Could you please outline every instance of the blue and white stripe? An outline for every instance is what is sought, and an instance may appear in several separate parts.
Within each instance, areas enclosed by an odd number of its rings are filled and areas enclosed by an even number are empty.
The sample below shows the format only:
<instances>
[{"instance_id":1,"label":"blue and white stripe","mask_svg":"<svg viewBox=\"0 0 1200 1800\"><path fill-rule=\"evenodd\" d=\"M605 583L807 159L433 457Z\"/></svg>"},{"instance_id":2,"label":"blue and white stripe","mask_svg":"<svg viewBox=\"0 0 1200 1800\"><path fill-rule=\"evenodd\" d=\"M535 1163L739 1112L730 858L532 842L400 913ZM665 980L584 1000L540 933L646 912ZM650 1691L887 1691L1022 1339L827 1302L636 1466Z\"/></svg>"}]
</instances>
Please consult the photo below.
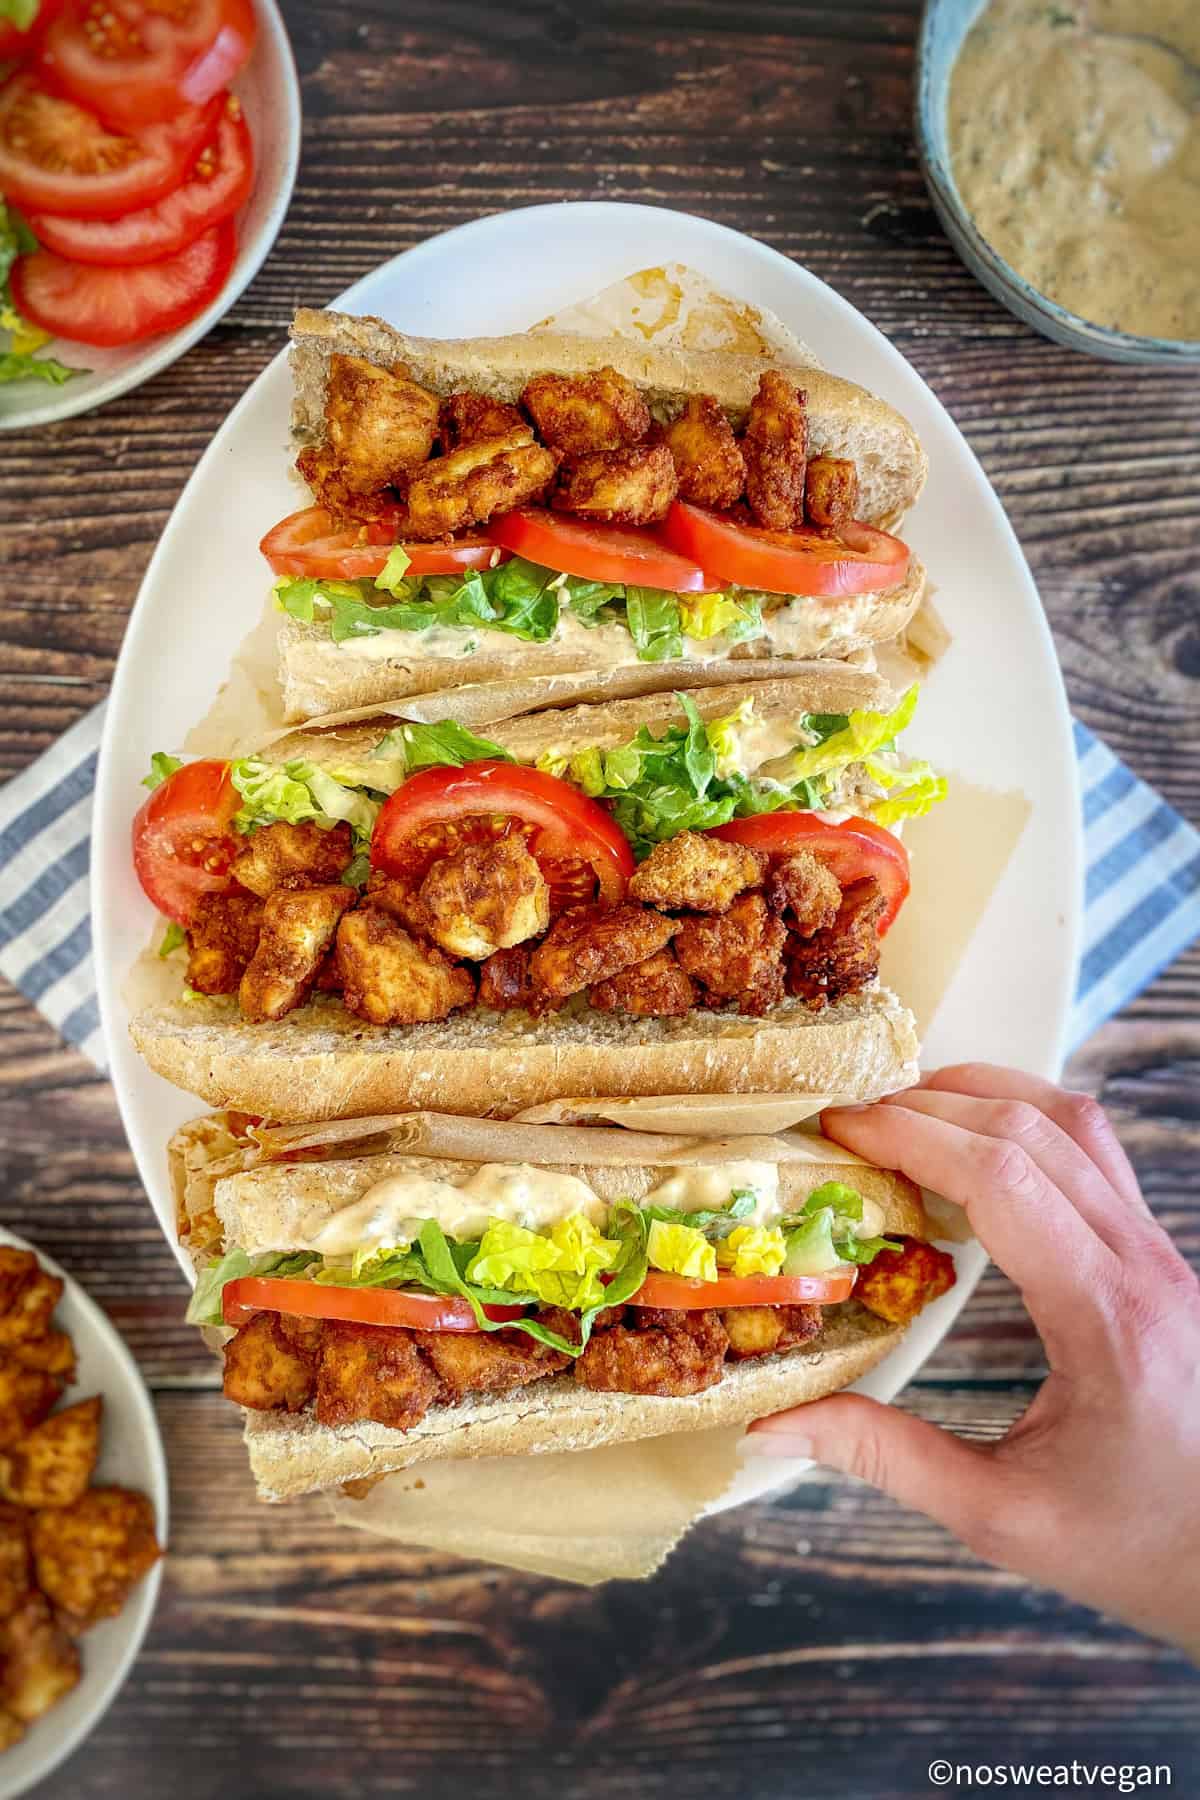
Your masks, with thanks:
<instances>
[{"instance_id":1,"label":"blue and white stripe","mask_svg":"<svg viewBox=\"0 0 1200 1800\"><path fill-rule=\"evenodd\" d=\"M103 1069L104 1054L91 954L88 876L92 799L103 714L100 704L75 724L46 754L0 791L0 972L33 1002L67 1040ZM1074 728L1083 802L1086 878L1082 958L1070 1039L1075 1048L1123 1007L1200 934L1200 835L1078 722Z\"/></svg>"}]
</instances>

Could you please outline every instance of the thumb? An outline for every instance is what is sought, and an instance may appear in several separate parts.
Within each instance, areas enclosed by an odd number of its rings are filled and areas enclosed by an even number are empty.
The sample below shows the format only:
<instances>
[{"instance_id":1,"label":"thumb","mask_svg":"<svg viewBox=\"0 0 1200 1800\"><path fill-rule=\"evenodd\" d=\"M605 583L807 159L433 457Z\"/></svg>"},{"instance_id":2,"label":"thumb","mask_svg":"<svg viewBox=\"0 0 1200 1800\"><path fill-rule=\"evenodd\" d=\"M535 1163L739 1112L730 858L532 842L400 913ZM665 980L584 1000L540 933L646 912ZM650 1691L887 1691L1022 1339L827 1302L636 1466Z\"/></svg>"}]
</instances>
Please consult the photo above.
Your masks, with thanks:
<instances>
[{"instance_id":1,"label":"thumb","mask_svg":"<svg viewBox=\"0 0 1200 1800\"><path fill-rule=\"evenodd\" d=\"M744 1449L755 1458L810 1457L822 1465L857 1477L909 1507L928 1515L968 1542L981 1522L993 1514L997 1501L995 1489L1000 1473L986 1452L921 1419L861 1395L839 1394L755 1421L750 1427Z\"/></svg>"}]
</instances>

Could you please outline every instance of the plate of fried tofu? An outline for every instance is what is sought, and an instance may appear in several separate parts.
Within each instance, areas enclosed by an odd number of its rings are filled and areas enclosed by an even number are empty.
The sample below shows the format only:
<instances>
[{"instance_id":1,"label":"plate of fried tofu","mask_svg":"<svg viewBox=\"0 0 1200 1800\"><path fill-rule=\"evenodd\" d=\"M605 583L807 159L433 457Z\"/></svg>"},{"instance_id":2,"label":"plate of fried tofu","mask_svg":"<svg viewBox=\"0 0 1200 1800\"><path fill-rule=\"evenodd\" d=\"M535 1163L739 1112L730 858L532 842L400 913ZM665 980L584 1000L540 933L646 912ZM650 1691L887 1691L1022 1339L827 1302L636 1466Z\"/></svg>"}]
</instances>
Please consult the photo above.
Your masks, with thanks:
<instances>
[{"instance_id":1,"label":"plate of fried tofu","mask_svg":"<svg viewBox=\"0 0 1200 1800\"><path fill-rule=\"evenodd\" d=\"M0 1226L0 1800L11 1800L42 1779L74 1750L110 1705L134 1661L153 1612L160 1583L168 1497L166 1464L153 1407L135 1362L102 1311L53 1260Z\"/></svg>"}]
</instances>

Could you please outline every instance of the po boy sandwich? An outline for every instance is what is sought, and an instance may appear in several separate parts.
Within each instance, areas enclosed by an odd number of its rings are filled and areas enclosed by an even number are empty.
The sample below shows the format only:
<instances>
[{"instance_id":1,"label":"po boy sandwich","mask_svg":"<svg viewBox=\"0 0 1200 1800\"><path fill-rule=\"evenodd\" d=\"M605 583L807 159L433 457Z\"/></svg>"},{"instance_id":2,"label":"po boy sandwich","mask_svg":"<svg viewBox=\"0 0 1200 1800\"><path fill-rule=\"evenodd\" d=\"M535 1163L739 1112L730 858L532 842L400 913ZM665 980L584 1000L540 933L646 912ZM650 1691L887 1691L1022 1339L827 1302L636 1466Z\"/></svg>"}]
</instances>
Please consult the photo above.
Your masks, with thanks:
<instances>
[{"instance_id":1,"label":"po boy sandwich","mask_svg":"<svg viewBox=\"0 0 1200 1800\"><path fill-rule=\"evenodd\" d=\"M375 721L292 733L257 756L227 764L155 758L154 790L134 822L133 857L145 893L173 923L165 949L187 938L187 973L178 998L134 1015L133 1041L158 1073L211 1102L286 1121L426 1107L502 1117L565 1096L784 1092L882 1094L912 1078L917 1048L912 1016L877 980L880 943L909 891L908 857L894 827L942 796L945 781L894 747L915 702L915 689L898 702L875 675L828 663L793 681L718 687L529 715L495 725L483 740L454 722Z\"/></svg>"},{"instance_id":2,"label":"po boy sandwich","mask_svg":"<svg viewBox=\"0 0 1200 1800\"><path fill-rule=\"evenodd\" d=\"M292 721L457 686L467 666L472 684L550 681L555 703L695 686L710 665L734 664L739 678L779 674L798 659L846 655L898 634L919 603L925 577L906 545L883 528L900 519L922 487L926 460L911 426L891 408L853 384L812 368L781 369L768 360L534 331L509 338L450 341L411 338L377 321L303 309L293 323L294 427L305 440L296 465L315 502L268 532L261 547L278 579L285 717Z\"/></svg>"},{"instance_id":3,"label":"po boy sandwich","mask_svg":"<svg viewBox=\"0 0 1200 1800\"><path fill-rule=\"evenodd\" d=\"M801 1133L720 1141L618 1130L494 1123L423 1114L290 1128L253 1128L232 1114L185 1126L170 1146L183 1237L199 1269L189 1320L223 1331L225 1395L246 1409L246 1439L261 1498L275 1501L439 1459L569 1450L746 1420L839 1389L877 1363L923 1306L954 1284L953 1259L928 1241L933 1231L916 1188L899 1174L875 1169L833 1143Z\"/></svg>"}]
</instances>

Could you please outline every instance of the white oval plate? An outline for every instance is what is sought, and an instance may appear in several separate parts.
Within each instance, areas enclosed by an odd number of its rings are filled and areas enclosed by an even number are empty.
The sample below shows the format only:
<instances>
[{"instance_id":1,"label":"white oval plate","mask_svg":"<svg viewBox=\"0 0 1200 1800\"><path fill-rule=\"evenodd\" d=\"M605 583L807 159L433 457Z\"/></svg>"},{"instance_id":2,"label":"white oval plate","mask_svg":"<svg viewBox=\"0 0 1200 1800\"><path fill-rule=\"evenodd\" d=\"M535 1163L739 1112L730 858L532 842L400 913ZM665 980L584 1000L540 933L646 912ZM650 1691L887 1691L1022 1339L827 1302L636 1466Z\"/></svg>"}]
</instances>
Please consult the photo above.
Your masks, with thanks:
<instances>
[{"instance_id":1,"label":"white oval plate","mask_svg":"<svg viewBox=\"0 0 1200 1800\"><path fill-rule=\"evenodd\" d=\"M134 1359L103 1312L51 1257L1 1226L0 1244L34 1250L46 1270L66 1283L53 1323L73 1339L78 1361L76 1382L66 1391L65 1404L99 1393L103 1398L101 1454L94 1481L104 1484L117 1484L146 1492L154 1507L159 1544L165 1543L168 1519L168 1479L162 1444L152 1403ZM119 1691L141 1646L156 1605L163 1569L161 1559L131 1594L120 1615L87 1631L80 1640L82 1679L72 1693L29 1728L21 1743L0 1755L0 1800L13 1800L67 1758L99 1720Z\"/></svg>"},{"instance_id":2,"label":"white oval plate","mask_svg":"<svg viewBox=\"0 0 1200 1800\"><path fill-rule=\"evenodd\" d=\"M371 273L332 304L378 315L413 333L448 336L517 332L641 267L678 260L697 269L723 290L777 314L834 370L881 394L912 420L929 454L930 480L904 531L932 574L953 643L924 689L913 747L974 785L1028 795L1032 813L925 1038L926 1066L979 1057L1056 1077L1077 968L1081 856L1076 763L1062 678L1036 589L1006 516L973 454L941 404L908 363L856 309L812 275L762 244L709 221L637 204L580 203L537 207L482 219L424 243ZM93 849L93 924L100 1000L113 1080L139 1169L165 1233L176 1243L164 1148L170 1131L203 1108L149 1072L130 1045L120 986L154 924L128 856L129 832L152 751L176 748L187 726L202 715L227 672L232 651L260 615L268 577L257 547L261 534L297 504L289 469L290 382L283 351L238 402L195 469L175 508L143 582L115 674L98 771ZM918 1320L902 1344L862 1386L891 1399L944 1336L987 1261L974 1243L958 1251L959 1286ZM729 1504L787 1485L804 1464L764 1472L746 1467Z\"/></svg>"},{"instance_id":3,"label":"white oval plate","mask_svg":"<svg viewBox=\"0 0 1200 1800\"><path fill-rule=\"evenodd\" d=\"M301 97L291 46L275 0L257 0L259 31L253 54L234 84L252 132L255 160L254 187L237 217L238 250L225 285L207 309L179 330L141 345L104 349L56 339L44 351L71 366L83 366L89 371L55 388L33 380L0 387L0 429L28 428L87 412L147 381L182 355L228 312L262 265L278 234L289 205L298 167L301 133Z\"/></svg>"}]
</instances>

